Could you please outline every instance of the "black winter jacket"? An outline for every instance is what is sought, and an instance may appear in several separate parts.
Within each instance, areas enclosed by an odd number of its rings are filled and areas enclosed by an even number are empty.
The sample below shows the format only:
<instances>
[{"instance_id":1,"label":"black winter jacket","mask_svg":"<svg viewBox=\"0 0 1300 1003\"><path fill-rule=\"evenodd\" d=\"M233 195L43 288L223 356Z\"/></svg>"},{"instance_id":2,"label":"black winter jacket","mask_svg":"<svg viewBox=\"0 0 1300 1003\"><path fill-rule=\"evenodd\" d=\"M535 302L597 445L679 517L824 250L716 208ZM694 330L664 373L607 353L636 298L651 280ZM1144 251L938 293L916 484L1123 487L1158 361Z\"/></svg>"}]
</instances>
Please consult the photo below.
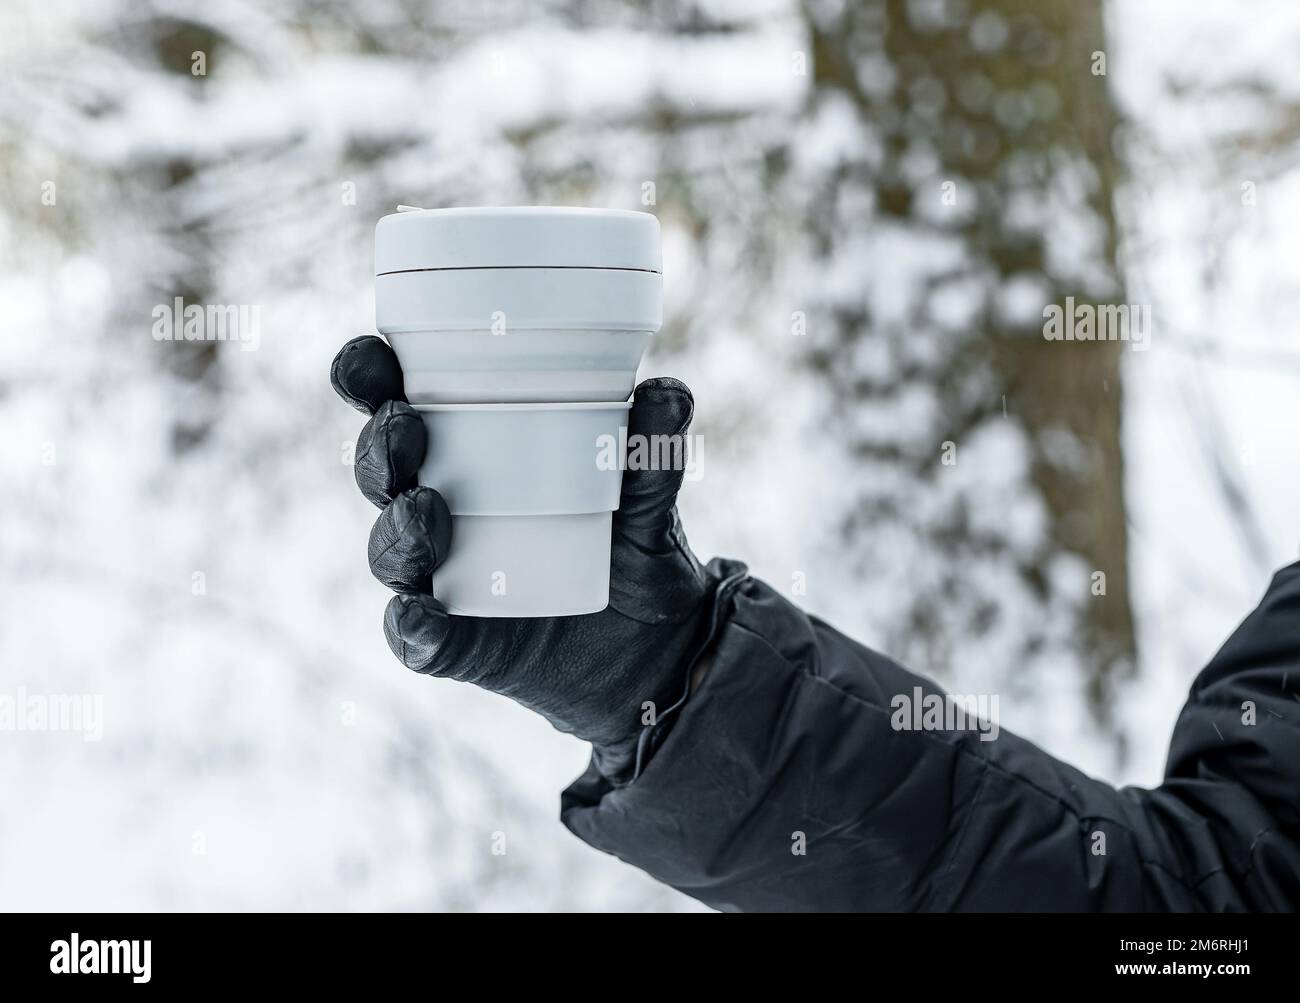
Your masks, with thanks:
<instances>
[{"instance_id":1,"label":"black winter jacket","mask_svg":"<svg viewBox=\"0 0 1300 1003\"><path fill-rule=\"evenodd\" d=\"M592 767L563 794L562 820L579 837L715 908L730 910L1293 910L1300 901L1300 563L1278 572L1263 600L1196 679L1174 730L1164 782L1157 789L1114 788L1074 769L1005 730L987 742L975 731L894 730L891 703L894 695L942 690L807 615L732 562L714 562L709 569L720 578L710 666L699 688L657 723L634 780L615 788Z\"/></svg>"}]
</instances>

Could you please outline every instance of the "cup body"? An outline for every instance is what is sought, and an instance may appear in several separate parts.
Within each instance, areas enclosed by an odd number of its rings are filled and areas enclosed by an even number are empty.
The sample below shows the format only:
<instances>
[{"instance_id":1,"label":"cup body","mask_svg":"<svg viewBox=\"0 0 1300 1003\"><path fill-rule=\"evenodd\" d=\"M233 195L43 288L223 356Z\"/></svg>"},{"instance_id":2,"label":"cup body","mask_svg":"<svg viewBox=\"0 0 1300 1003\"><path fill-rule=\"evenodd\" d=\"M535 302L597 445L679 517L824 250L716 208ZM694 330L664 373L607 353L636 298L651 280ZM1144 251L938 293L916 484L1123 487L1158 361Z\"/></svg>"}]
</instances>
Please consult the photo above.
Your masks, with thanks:
<instances>
[{"instance_id":1,"label":"cup body","mask_svg":"<svg viewBox=\"0 0 1300 1003\"><path fill-rule=\"evenodd\" d=\"M597 612L608 605L612 513L618 508L627 415L640 359L663 321L659 222L646 213L549 207L418 210L385 216L376 227L376 323L401 363L407 399L422 413L430 445L418 481L443 493L453 517L450 555L433 576L434 595L453 613L477 616L556 616Z\"/></svg>"},{"instance_id":2,"label":"cup body","mask_svg":"<svg viewBox=\"0 0 1300 1003\"><path fill-rule=\"evenodd\" d=\"M442 493L452 515L452 538L448 558L433 574L434 593L453 614L491 617L587 614L606 608L608 598L612 514L619 504L628 403L535 403L416 405L428 432L428 448L417 479Z\"/></svg>"}]
</instances>

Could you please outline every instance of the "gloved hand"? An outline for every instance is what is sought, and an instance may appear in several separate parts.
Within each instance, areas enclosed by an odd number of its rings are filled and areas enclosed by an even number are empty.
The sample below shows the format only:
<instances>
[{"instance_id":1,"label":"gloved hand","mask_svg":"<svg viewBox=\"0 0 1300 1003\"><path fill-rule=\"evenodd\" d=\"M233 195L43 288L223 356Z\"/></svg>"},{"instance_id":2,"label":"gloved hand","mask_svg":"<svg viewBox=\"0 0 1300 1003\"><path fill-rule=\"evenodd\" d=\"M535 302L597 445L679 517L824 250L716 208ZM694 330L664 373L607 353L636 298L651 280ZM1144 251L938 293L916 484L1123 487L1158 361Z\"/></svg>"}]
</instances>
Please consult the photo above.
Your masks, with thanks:
<instances>
[{"instance_id":1,"label":"gloved hand","mask_svg":"<svg viewBox=\"0 0 1300 1003\"><path fill-rule=\"evenodd\" d=\"M596 614L547 618L478 618L450 615L431 593L431 575L456 541L447 505L434 488L413 486L426 446L426 429L417 411L406 402L399 362L387 343L372 335L350 340L333 360L330 381L347 403L372 416L359 435L354 469L361 492L383 510L370 534L369 559L375 577L398 593L388 604L383 625L390 647L407 668L466 681L505 695L544 715L555 727L593 743L596 768L616 784L632 777L649 723L685 698L690 670L712 628L713 596L717 583L689 550L674 506L683 470L628 470L624 472L620 508L614 513L609 607ZM675 379L646 380L635 391L628 426L629 441L634 436L686 435L694 403L688 388Z\"/></svg>"}]
</instances>

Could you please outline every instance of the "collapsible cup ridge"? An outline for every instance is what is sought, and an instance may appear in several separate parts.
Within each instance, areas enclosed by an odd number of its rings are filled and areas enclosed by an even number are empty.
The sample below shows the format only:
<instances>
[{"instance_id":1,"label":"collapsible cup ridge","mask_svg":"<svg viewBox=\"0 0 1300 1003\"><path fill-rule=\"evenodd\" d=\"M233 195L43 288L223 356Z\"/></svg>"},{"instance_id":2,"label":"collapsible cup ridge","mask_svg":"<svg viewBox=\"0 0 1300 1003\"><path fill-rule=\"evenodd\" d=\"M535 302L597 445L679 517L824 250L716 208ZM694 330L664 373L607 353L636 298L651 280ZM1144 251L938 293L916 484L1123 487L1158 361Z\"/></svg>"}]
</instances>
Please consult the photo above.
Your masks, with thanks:
<instances>
[{"instance_id":1,"label":"collapsible cup ridge","mask_svg":"<svg viewBox=\"0 0 1300 1003\"><path fill-rule=\"evenodd\" d=\"M659 225L654 216L636 212L548 207L419 210L383 217L376 229L376 322L402 363L407 398L422 412L430 442L418 480L441 491L453 515L451 554L433 577L434 594L454 613L482 616L551 616L597 612L608 604L610 532L621 486L621 452L632 390L641 356L662 321Z\"/></svg>"},{"instance_id":2,"label":"collapsible cup ridge","mask_svg":"<svg viewBox=\"0 0 1300 1003\"><path fill-rule=\"evenodd\" d=\"M662 286L659 223L654 216L639 212L549 207L419 210L382 217L376 229L376 313L378 330L386 336L402 364L408 398L413 404L594 401L625 401L633 391L639 361L662 322Z\"/></svg>"}]
</instances>

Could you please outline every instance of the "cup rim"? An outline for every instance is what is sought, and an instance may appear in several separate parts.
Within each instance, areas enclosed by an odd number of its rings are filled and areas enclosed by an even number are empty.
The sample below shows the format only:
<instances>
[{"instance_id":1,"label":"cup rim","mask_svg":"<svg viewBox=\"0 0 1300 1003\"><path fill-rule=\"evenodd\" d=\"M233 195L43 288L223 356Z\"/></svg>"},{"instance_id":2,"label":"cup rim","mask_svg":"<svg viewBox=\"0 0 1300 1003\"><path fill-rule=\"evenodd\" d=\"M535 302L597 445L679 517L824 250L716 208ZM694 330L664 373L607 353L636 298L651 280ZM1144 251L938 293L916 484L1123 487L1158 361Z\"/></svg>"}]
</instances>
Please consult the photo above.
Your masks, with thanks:
<instances>
[{"instance_id":1,"label":"cup rim","mask_svg":"<svg viewBox=\"0 0 1300 1003\"><path fill-rule=\"evenodd\" d=\"M418 411L539 411L631 410L631 401L613 402L580 402L519 402L497 403L427 403L410 405Z\"/></svg>"}]
</instances>

